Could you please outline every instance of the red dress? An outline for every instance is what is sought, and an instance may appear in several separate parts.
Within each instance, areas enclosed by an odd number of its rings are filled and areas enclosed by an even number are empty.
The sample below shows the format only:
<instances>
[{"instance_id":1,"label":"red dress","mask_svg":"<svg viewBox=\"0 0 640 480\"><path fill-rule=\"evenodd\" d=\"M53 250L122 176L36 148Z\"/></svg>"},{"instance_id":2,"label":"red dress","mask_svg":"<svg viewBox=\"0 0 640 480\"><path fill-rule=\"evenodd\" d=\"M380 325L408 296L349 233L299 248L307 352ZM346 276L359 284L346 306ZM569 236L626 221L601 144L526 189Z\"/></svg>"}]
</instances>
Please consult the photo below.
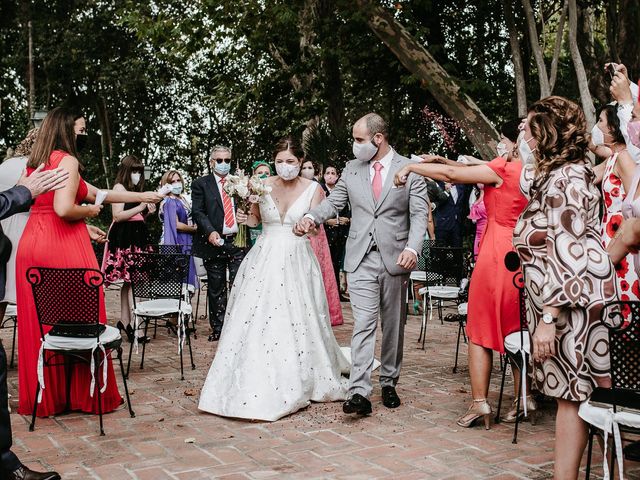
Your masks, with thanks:
<instances>
[{"instance_id":1,"label":"red dress","mask_svg":"<svg viewBox=\"0 0 640 480\"><path fill-rule=\"evenodd\" d=\"M508 162L500 156L487 164L504 181L499 188L487 185L484 189L484 199L487 215L487 223L470 283L467 322L467 334L472 343L504 353L504 337L520 328L519 315L518 291L513 283L514 273L507 270L504 263L506 252L514 251L513 242L513 230L521 213L528 202L520 190L519 183L522 166L521 162Z\"/></svg>"},{"instance_id":2,"label":"red dress","mask_svg":"<svg viewBox=\"0 0 640 480\"><path fill-rule=\"evenodd\" d=\"M61 268L99 268L84 221L69 222L58 216L53 209L54 192L49 192L36 198L30 212L30 216L18 246L16 265L16 287L19 324L18 333L19 414L31 416L37 383L37 366L41 337L31 286L26 279L26 272L30 266ZM47 367L44 371L45 387L37 412L37 416L50 416L64 411L66 403L66 387L64 365ZM74 364L70 395L70 409L98 413L97 390L91 398L89 391L91 380L88 364ZM103 413L111 412L122 403L110 358L107 364L108 371L107 388L102 395ZM56 168L67 152L57 150L52 152L44 170ZM89 188L81 178L75 200L78 205L86 196ZM104 301L104 292L100 289L100 322L106 324L106 313ZM101 386L102 371L95 377Z\"/></svg>"},{"instance_id":3,"label":"red dress","mask_svg":"<svg viewBox=\"0 0 640 480\"><path fill-rule=\"evenodd\" d=\"M344 322L341 305L339 291L335 275L330 251L324 227L321 224L317 235L310 237L311 246L319 262L326 294L329 309L331 324L333 326L342 325Z\"/></svg>"}]
</instances>

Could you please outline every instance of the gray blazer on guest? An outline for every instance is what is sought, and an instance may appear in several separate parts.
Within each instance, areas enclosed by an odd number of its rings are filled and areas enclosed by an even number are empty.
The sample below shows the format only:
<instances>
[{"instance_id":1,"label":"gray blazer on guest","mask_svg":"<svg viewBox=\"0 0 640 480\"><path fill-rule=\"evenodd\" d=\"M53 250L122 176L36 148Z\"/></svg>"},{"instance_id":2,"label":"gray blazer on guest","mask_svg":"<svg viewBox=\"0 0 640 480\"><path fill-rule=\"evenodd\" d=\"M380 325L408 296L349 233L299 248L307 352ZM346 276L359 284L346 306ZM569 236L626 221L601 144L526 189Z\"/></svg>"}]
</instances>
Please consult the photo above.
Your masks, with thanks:
<instances>
[{"instance_id":1,"label":"gray blazer on guest","mask_svg":"<svg viewBox=\"0 0 640 480\"><path fill-rule=\"evenodd\" d=\"M20 212L28 211L32 202L32 196L30 190L23 186L16 186L0 193L0 220ZM5 280L5 266L3 263L0 267L0 299L4 298ZM2 228L0 225L0 236L3 236ZM17 245L13 245L12 248L17 248ZM1 254L5 252L0 252Z\"/></svg>"},{"instance_id":2,"label":"gray blazer on guest","mask_svg":"<svg viewBox=\"0 0 640 480\"><path fill-rule=\"evenodd\" d=\"M313 209L309 213L317 223L323 223L336 216L349 201L352 211L352 217L346 247L344 270L349 273L355 271L374 242L377 246L386 269L392 276L410 273L396 264L399 255L407 246L420 254L427 227L429 206L426 183L423 177L411 173L405 186L398 187L394 186L394 176L399 169L412 161L395 152L379 199L374 199L370 176L369 163L356 160L348 162L338 182L327 199Z\"/></svg>"}]
</instances>

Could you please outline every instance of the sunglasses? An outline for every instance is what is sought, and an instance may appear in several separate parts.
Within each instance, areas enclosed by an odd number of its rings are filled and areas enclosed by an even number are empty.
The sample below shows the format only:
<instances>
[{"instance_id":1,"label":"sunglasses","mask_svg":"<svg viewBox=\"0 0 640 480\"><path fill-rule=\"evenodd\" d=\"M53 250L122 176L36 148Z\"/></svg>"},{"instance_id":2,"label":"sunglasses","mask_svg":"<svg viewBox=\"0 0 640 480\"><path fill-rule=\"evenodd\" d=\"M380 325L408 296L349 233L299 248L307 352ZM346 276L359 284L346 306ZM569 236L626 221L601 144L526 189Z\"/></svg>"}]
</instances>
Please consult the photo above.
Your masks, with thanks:
<instances>
[{"instance_id":1,"label":"sunglasses","mask_svg":"<svg viewBox=\"0 0 640 480\"><path fill-rule=\"evenodd\" d=\"M220 164L224 162L230 164L231 162L231 158L219 158L214 160L216 160L216 163Z\"/></svg>"}]
</instances>

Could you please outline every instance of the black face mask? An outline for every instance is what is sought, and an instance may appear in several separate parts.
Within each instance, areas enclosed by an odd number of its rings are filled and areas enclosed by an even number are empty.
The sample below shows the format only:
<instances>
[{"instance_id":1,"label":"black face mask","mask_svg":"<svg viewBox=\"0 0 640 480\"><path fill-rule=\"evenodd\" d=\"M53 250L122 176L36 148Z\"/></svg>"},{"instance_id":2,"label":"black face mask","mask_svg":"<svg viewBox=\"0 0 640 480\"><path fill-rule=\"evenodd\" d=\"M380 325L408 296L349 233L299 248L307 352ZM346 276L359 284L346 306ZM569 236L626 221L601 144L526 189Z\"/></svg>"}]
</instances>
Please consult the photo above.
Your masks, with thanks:
<instances>
[{"instance_id":1,"label":"black face mask","mask_svg":"<svg viewBox=\"0 0 640 480\"><path fill-rule=\"evenodd\" d=\"M76 137L76 148L78 152L80 152L86 147L88 136L87 134L77 134Z\"/></svg>"}]
</instances>

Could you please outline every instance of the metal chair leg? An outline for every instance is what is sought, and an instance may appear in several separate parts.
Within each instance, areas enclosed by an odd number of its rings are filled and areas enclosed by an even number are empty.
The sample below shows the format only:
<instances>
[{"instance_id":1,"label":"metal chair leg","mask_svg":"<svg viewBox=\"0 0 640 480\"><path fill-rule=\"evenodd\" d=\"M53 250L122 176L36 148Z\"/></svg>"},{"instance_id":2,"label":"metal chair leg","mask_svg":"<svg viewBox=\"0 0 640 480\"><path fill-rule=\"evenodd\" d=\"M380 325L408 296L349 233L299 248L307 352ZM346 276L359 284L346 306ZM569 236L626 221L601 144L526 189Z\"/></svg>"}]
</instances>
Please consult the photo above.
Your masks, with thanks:
<instances>
[{"instance_id":1,"label":"metal chair leg","mask_svg":"<svg viewBox=\"0 0 640 480\"><path fill-rule=\"evenodd\" d=\"M127 362L127 366L125 378L129 379L128 378L130 369L131 361L133 350L133 342L130 342L128 359Z\"/></svg>"},{"instance_id":2,"label":"metal chair leg","mask_svg":"<svg viewBox=\"0 0 640 480\"><path fill-rule=\"evenodd\" d=\"M14 318L14 327L13 332L12 347L11 356L10 367L13 368L14 364L15 350L16 338L17 324L17 320L18 319Z\"/></svg>"},{"instance_id":3,"label":"metal chair leg","mask_svg":"<svg viewBox=\"0 0 640 480\"><path fill-rule=\"evenodd\" d=\"M516 416L514 428L514 434L512 442L512 444L517 444L517 438L519 422L520 421L519 416L521 404L521 403L522 390L523 386L521 381L518 390L517 398L516 403ZM512 371L513 373L513 369L512 367ZM526 389L526 384L525 387Z\"/></svg>"},{"instance_id":4,"label":"metal chair leg","mask_svg":"<svg viewBox=\"0 0 640 480\"><path fill-rule=\"evenodd\" d=\"M100 436L105 436L103 425L103 419L101 390L100 379L101 377L99 373L101 364L100 360L100 356L101 350L96 348L94 355L95 368L94 369L94 377L96 380L96 385L98 400L99 423L100 429ZM106 368L106 365L103 365L103 368ZM106 355L105 357L105 364L106 362Z\"/></svg>"},{"instance_id":5,"label":"metal chair leg","mask_svg":"<svg viewBox=\"0 0 640 480\"><path fill-rule=\"evenodd\" d=\"M147 343L146 340L143 344L143 349L140 367L141 371L144 367L144 362L146 347ZM145 322L144 337L147 337L149 322L146 318L144 321ZM137 331L135 334L137 335Z\"/></svg>"},{"instance_id":6,"label":"metal chair leg","mask_svg":"<svg viewBox=\"0 0 640 480\"><path fill-rule=\"evenodd\" d=\"M192 371L193 369L194 371L196 367L194 362L193 355L190 332L188 332L187 335L187 341L189 349L191 364Z\"/></svg>"},{"instance_id":7,"label":"metal chair leg","mask_svg":"<svg viewBox=\"0 0 640 480\"><path fill-rule=\"evenodd\" d=\"M497 409L496 417L495 417L494 421L496 424L500 423L500 416L503 397L505 380L506 378L506 366L501 363L501 368L502 372L501 383L499 398ZM502 355L500 358L502 359Z\"/></svg>"},{"instance_id":8,"label":"metal chair leg","mask_svg":"<svg viewBox=\"0 0 640 480\"><path fill-rule=\"evenodd\" d=\"M38 402L38 397L40 392L41 386L39 381L38 380L35 395L33 402L34 402L32 415L32 419L29 427L29 431L32 432L34 431L36 418L36 414Z\"/></svg>"},{"instance_id":9,"label":"metal chair leg","mask_svg":"<svg viewBox=\"0 0 640 480\"><path fill-rule=\"evenodd\" d=\"M453 373L457 373L458 359L459 354L460 340L462 328L462 320L460 320L459 323L457 337L456 350L455 357L455 361L453 369Z\"/></svg>"},{"instance_id":10,"label":"metal chair leg","mask_svg":"<svg viewBox=\"0 0 640 480\"><path fill-rule=\"evenodd\" d=\"M117 349L117 356L119 363L124 385L127 404L131 418L135 418L135 414L132 408L128 387L127 381L127 377L125 374L123 362L122 358L123 350L120 345Z\"/></svg>"},{"instance_id":11,"label":"metal chair leg","mask_svg":"<svg viewBox=\"0 0 640 480\"><path fill-rule=\"evenodd\" d=\"M587 454L587 460L585 478L587 480L589 480L590 476L591 463L592 457L593 442L593 438L595 433L594 429L590 424L589 429L588 447Z\"/></svg>"}]
</instances>

